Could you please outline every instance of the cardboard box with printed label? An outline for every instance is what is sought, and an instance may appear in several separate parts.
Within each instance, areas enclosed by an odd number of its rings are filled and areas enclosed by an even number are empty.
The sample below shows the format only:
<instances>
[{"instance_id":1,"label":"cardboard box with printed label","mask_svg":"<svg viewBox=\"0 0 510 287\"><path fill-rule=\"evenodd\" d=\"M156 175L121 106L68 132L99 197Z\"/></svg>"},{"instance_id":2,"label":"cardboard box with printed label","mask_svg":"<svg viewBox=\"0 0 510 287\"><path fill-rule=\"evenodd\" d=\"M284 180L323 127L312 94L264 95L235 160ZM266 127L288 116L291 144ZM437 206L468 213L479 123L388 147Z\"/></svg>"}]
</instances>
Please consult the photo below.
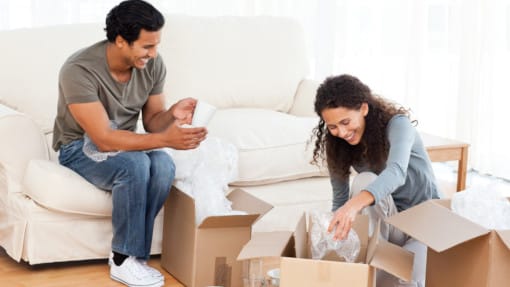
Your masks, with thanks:
<instances>
[{"instance_id":1,"label":"cardboard box with printed label","mask_svg":"<svg viewBox=\"0 0 510 287\"><path fill-rule=\"evenodd\" d=\"M234 190L226 196L232 203L232 210L246 211L247 215L211 216L206 218L197 226L195 222L195 204L193 198L173 187L165 205L161 266L180 282L189 287L219 286L230 287L242 286L242 263L236 260L237 256L245 244L250 240L252 224L261 216L272 209L271 205L254 197L241 189Z\"/></svg>"},{"instance_id":2,"label":"cardboard box with printed label","mask_svg":"<svg viewBox=\"0 0 510 287\"><path fill-rule=\"evenodd\" d=\"M280 267L280 287L316 286L327 287L331 286L368 287L374 287L376 282L376 269L380 268L406 281L411 280L414 254L400 247L381 239L377 227L374 233L376 236L368 237L368 220L367 216L359 215L353 225L360 238L360 253L355 263L350 263L337 261L309 259L308 237L306 229L306 219L303 215L294 232L271 232L262 234L256 233L247 245L243 249L239 255L238 259L246 262L263 261L262 273L266 274L269 269ZM335 257L326 255L327 258Z\"/></svg>"},{"instance_id":3,"label":"cardboard box with printed label","mask_svg":"<svg viewBox=\"0 0 510 287\"><path fill-rule=\"evenodd\" d=\"M389 218L386 221L428 246L427 261L426 283L427 287L451 286L474 287L497 287L510 286L510 230L489 230L453 212L450 207L451 200L429 200Z\"/></svg>"}]
</instances>

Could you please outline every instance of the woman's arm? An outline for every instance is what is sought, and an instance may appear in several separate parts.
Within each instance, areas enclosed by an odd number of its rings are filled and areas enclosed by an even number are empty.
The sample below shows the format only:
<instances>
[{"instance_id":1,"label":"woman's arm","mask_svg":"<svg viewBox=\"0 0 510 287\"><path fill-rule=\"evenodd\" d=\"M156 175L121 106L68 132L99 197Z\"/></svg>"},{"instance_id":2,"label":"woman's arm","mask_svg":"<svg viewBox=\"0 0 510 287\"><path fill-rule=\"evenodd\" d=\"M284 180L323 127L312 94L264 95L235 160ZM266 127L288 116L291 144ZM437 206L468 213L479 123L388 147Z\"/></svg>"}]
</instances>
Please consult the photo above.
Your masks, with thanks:
<instances>
[{"instance_id":1,"label":"woman's arm","mask_svg":"<svg viewBox=\"0 0 510 287\"><path fill-rule=\"evenodd\" d=\"M399 187L405 184L407 175L407 170L411 155L411 151L415 141L416 131L408 117L401 115L397 115L390 120L387 129L387 136L389 143L389 151L388 158L386 162L386 166L378 176L375 181L368 185L365 190L372 194L376 203L381 199L392 193Z\"/></svg>"},{"instance_id":2,"label":"woman's arm","mask_svg":"<svg viewBox=\"0 0 510 287\"><path fill-rule=\"evenodd\" d=\"M387 131L390 148L388 157L385 168L374 181L358 194L347 201L336 210L327 232L335 231L335 239L344 239L350 230L357 214L365 207L375 203L389 194L405 183L407 174L407 169L413 144L415 139L416 131L407 117L398 115L390 120Z\"/></svg>"},{"instance_id":3,"label":"woman's arm","mask_svg":"<svg viewBox=\"0 0 510 287\"><path fill-rule=\"evenodd\" d=\"M330 180L332 187L333 196L332 203L332 211L336 211L338 208L342 206L348 201L349 197L349 182L344 180L341 180L330 175Z\"/></svg>"}]
</instances>

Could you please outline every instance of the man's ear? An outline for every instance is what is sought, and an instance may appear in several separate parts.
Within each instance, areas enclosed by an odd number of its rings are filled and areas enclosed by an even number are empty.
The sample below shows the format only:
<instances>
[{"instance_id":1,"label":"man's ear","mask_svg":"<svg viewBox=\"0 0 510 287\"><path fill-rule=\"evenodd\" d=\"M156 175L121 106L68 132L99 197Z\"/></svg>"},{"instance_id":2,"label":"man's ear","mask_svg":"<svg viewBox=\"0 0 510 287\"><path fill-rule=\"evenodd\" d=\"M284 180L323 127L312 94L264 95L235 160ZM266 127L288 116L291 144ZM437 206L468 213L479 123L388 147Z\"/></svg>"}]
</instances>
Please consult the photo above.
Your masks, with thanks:
<instances>
[{"instance_id":1,"label":"man's ear","mask_svg":"<svg viewBox=\"0 0 510 287\"><path fill-rule=\"evenodd\" d=\"M120 49L124 47L126 44L127 46L127 42L122 36L118 35L117 35L115 39L115 45Z\"/></svg>"},{"instance_id":2,"label":"man's ear","mask_svg":"<svg viewBox=\"0 0 510 287\"><path fill-rule=\"evenodd\" d=\"M368 103L365 102L361 105L360 109L364 117L367 116L368 112L369 112L369 108Z\"/></svg>"}]
</instances>

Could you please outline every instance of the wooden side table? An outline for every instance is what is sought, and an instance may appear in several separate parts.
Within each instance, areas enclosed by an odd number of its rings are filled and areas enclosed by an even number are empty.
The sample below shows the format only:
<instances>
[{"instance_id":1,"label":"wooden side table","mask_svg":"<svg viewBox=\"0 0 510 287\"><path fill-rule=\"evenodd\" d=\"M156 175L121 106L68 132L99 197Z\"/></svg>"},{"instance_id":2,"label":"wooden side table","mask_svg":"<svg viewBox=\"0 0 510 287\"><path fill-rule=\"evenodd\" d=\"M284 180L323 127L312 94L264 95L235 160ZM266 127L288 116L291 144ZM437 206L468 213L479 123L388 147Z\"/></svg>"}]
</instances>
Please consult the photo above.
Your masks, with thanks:
<instances>
[{"instance_id":1,"label":"wooden side table","mask_svg":"<svg viewBox=\"0 0 510 287\"><path fill-rule=\"evenodd\" d=\"M467 162L469 144L462 142L425 133L420 133L430 158L434 162L458 161L457 190L458 191L464 190L466 186Z\"/></svg>"}]
</instances>

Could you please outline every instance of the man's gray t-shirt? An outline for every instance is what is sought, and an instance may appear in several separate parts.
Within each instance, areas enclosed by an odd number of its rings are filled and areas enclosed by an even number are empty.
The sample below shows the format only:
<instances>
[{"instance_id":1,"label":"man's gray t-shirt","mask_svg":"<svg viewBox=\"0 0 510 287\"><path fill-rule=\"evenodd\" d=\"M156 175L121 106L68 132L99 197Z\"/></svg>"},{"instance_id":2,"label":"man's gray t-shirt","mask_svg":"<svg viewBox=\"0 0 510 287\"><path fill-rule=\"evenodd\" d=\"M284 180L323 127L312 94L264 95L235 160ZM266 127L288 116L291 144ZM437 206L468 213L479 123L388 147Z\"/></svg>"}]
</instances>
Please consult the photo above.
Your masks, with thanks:
<instances>
[{"instance_id":1,"label":"man's gray t-shirt","mask_svg":"<svg viewBox=\"0 0 510 287\"><path fill-rule=\"evenodd\" d=\"M365 188L370 193L374 196L376 204L390 193L399 212L432 198L439 198L439 194L435 178L428 154L419 134L413 126L407 116L398 114L394 116L388 123L387 132L387 138L390 146L388 156L385 167L378 175L377 179ZM345 203L349 198L349 182L340 180L331 176L333 195L333 205L332 210L334 211ZM374 171L368 168L368 163L352 166L357 172Z\"/></svg>"},{"instance_id":2,"label":"man's gray t-shirt","mask_svg":"<svg viewBox=\"0 0 510 287\"><path fill-rule=\"evenodd\" d=\"M82 139L84 135L84 131L73 118L67 106L73 103L86 103L100 101L104 107L110 120L114 122L118 129L135 131L140 112L150 95L162 94L166 70L162 59L159 55L147 63L144 69L133 68L130 80L126 83L119 83L111 75L108 66L106 56L106 47L108 42L104 40L77 52L69 57L60 70L59 79L59 95L56 120L54 124L53 149L57 152L61 146L75 140Z\"/></svg>"}]
</instances>

